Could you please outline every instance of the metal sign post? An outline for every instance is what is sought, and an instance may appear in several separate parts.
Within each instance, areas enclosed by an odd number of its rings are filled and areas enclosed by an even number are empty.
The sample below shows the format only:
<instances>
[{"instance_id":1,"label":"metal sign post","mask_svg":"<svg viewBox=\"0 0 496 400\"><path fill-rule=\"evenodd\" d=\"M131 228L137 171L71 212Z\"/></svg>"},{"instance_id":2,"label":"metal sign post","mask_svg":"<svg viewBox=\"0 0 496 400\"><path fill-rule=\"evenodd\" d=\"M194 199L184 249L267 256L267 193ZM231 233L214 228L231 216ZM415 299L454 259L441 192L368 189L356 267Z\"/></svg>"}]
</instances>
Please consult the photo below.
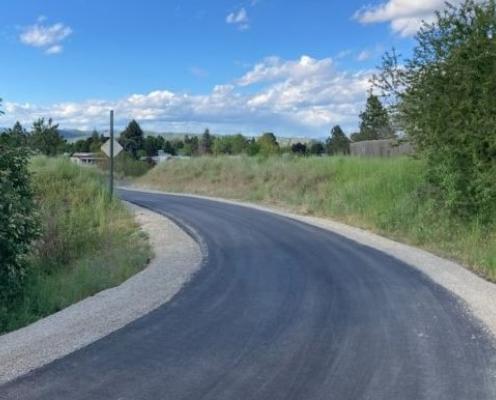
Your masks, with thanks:
<instances>
[{"instance_id":1,"label":"metal sign post","mask_svg":"<svg viewBox=\"0 0 496 400\"><path fill-rule=\"evenodd\" d=\"M111 199L113 197L113 193L114 165L114 112L112 109L110 112L110 180L109 184L110 190L110 195Z\"/></svg>"},{"instance_id":2,"label":"metal sign post","mask_svg":"<svg viewBox=\"0 0 496 400\"><path fill-rule=\"evenodd\" d=\"M110 112L110 139L101 146L101 149L110 159L109 188L111 198L113 195L113 189L114 183L113 185L114 171L114 157L118 155L124 149L114 138L114 112L112 109Z\"/></svg>"}]
</instances>

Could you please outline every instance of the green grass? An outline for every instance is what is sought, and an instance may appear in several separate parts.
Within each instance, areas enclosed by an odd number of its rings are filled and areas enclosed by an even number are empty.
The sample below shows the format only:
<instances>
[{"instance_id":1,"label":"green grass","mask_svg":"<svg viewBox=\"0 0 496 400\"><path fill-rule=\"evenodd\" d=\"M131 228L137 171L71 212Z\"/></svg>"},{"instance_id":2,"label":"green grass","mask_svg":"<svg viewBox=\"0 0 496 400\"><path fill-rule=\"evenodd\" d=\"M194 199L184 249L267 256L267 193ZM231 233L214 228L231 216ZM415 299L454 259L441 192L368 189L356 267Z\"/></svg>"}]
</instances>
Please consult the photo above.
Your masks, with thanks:
<instances>
[{"instance_id":1,"label":"green grass","mask_svg":"<svg viewBox=\"0 0 496 400\"><path fill-rule=\"evenodd\" d=\"M72 304L107 288L116 286L144 268L151 255L146 236L140 231L129 211L117 200L109 201L104 179L96 169L78 167L63 159L51 159L40 157L32 160L30 167L33 174L33 184L39 208L39 215L42 225L42 236L35 244L31 255L26 288L24 296L15 307L6 325L0 331L9 331L28 324L62 309Z\"/></svg>"},{"instance_id":2,"label":"green grass","mask_svg":"<svg viewBox=\"0 0 496 400\"><path fill-rule=\"evenodd\" d=\"M389 237L427 249L443 256L457 260L489 279L496 280L496 226L480 226L476 217L469 221L456 220L432 200L424 178L425 168L424 162L410 158L393 158L389 159L340 157L312 157L308 158L276 157L266 159L243 157L205 157L188 160L179 160L158 166L135 182L139 185L174 192L185 192L223 197L273 205L304 214L328 217L356 226L368 229Z\"/></svg>"}]
</instances>

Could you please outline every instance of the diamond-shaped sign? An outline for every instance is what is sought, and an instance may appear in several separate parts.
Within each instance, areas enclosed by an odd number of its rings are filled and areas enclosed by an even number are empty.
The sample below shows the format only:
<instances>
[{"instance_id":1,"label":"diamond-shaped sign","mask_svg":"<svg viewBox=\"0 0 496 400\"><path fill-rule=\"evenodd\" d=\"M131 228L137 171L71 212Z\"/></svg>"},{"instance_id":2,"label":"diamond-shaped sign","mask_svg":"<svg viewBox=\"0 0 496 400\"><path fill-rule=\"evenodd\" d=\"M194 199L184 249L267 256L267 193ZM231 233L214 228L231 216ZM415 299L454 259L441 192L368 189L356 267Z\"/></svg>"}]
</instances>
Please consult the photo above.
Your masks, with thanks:
<instances>
[{"instance_id":1,"label":"diamond-shaped sign","mask_svg":"<svg viewBox=\"0 0 496 400\"><path fill-rule=\"evenodd\" d=\"M101 146L101 150L109 157L111 157L111 151L110 146L112 141L108 140ZM123 149L123 147L119 144L117 140L114 139L113 149L114 157L118 155Z\"/></svg>"}]
</instances>

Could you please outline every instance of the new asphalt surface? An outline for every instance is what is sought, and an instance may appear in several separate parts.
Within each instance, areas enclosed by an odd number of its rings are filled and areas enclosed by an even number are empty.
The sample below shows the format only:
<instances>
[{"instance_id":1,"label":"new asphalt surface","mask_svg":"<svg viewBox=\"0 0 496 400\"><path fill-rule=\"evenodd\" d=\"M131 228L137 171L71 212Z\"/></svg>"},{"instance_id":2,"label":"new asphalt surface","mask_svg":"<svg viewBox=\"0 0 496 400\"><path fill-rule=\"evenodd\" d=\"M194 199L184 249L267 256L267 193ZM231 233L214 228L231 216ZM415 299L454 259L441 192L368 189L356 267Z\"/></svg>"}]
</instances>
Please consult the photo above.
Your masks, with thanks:
<instances>
[{"instance_id":1,"label":"new asphalt surface","mask_svg":"<svg viewBox=\"0 0 496 400\"><path fill-rule=\"evenodd\" d=\"M123 199L169 216L182 225L190 227L201 237L206 253L203 267L183 290L167 304L116 332L64 358L0 387L0 399L94 400L189 399L230 400L260 399L411 400L496 400L494 363L496 354L491 339L467 313L459 300L414 269L391 257L327 231L294 220L257 210L203 199L126 191L120 191Z\"/></svg>"}]
</instances>

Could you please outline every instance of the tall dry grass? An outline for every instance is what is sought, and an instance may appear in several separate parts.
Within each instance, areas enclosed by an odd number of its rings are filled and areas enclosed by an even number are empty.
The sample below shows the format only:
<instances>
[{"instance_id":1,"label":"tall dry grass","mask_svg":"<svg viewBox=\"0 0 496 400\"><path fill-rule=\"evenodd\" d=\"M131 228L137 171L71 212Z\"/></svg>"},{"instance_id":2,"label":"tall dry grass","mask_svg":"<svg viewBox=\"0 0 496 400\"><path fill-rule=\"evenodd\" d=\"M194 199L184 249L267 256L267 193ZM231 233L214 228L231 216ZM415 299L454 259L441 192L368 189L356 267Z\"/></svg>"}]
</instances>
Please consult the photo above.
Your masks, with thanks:
<instances>
[{"instance_id":1,"label":"tall dry grass","mask_svg":"<svg viewBox=\"0 0 496 400\"><path fill-rule=\"evenodd\" d=\"M40 219L42 224L42 235L33 247L24 295L15 306L9 320L0 330L4 332L18 328L62 309L102 290L118 285L134 274L143 269L151 255L146 236L140 231L129 211L117 200L110 200L103 176L95 169L75 166L65 159L38 157L33 159L30 166Z\"/></svg>"},{"instance_id":2,"label":"tall dry grass","mask_svg":"<svg viewBox=\"0 0 496 400\"><path fill-rule=\"evenodd\" d=\"M332 218L356 226L372 230L388 237L419 246L444 256L458 260L489 279L496 280L496 225L482 226L475 215L471 220L457 220L438 205L431 195L431 188L424 182L425 166L422 161L404 157L387 159L342 157L282 157L258 158L242 157L207 157L176 161L158 166L135 182L139 185L174 192L192 193L244 200L278 206L302 213Z\"/></svg>"}]
</instances>

